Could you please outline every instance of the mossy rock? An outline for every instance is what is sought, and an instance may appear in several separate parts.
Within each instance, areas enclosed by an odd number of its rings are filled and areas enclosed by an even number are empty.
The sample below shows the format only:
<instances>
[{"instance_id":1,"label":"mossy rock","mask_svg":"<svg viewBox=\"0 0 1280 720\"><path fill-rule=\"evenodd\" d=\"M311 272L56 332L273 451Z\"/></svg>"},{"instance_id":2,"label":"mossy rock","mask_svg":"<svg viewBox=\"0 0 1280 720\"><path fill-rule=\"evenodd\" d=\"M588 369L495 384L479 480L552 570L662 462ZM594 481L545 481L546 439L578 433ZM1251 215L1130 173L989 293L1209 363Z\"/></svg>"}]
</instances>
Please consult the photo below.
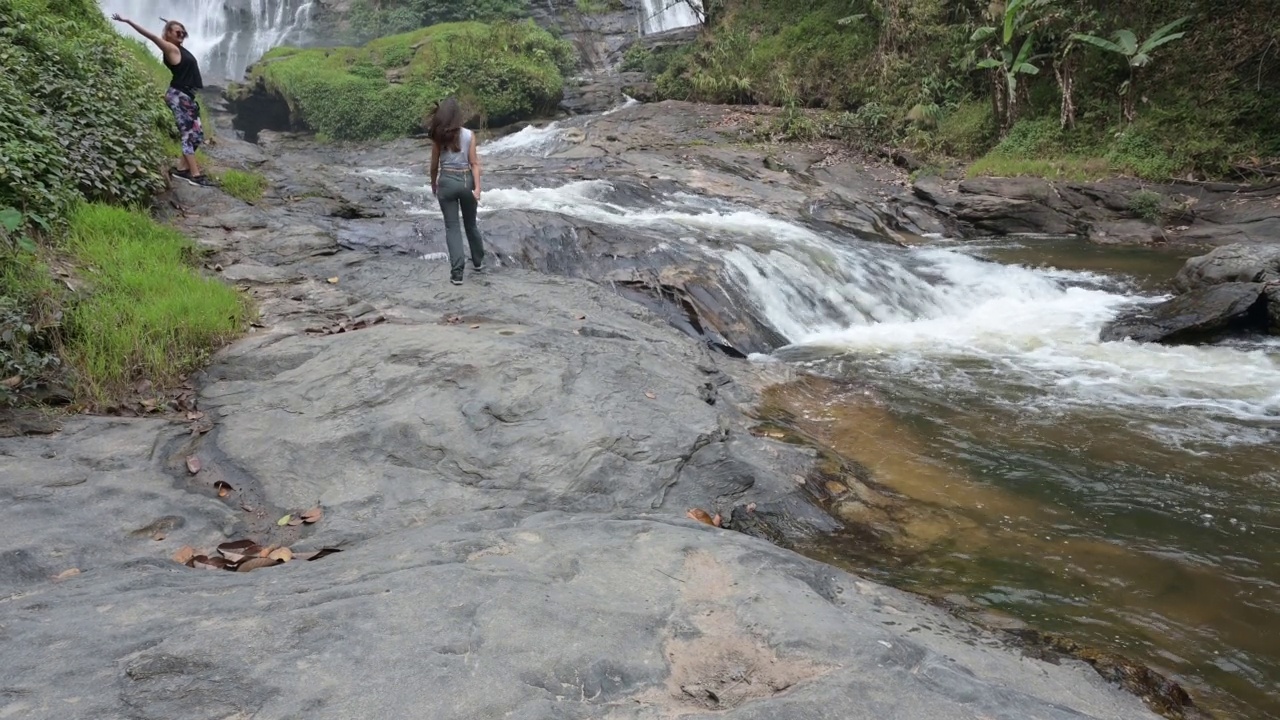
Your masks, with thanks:
<instances>
[{"instance_id":1,"label":"mossy rock","mask_svg":"<svg viewBox=\"0 0 1280 720\"><path fill-rule=\"evenodd\" d=\"M361 47L317 48L313 49L275 48L251 68L246 82L230 94L238 126L252 138L260 129L313 131L328 138L347 140L386 139L416 134L436 102L449 95L456 95L477 112L481 123L502 125L551 113L563 97L564 72L572 67L575 56L573 47L530 22L489 24L471 22L443 24L375 40Z\"/></svg>"}]
</instances>

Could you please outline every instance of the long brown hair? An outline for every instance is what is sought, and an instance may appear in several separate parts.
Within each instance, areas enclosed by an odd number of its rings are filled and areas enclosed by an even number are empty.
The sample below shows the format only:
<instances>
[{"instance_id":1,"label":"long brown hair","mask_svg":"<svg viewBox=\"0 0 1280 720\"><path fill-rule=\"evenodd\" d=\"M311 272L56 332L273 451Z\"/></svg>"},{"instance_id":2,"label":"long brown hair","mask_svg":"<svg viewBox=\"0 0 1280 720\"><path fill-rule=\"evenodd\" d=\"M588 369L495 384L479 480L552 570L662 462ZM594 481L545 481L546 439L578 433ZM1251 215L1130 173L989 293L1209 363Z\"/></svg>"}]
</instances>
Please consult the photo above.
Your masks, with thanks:
<instances>
[{"instance_id":1,"label":"long brown hair","mask_svg":"<svg viewBox=\"0 0 1280 720\"><path fill-rule=\"evenodd\" d=\"M436 144L449 149L454 152L459 152L461 148L460 136L465 120L464 114L460 104L454 97L448 97L437 104L429 123L428 134Z\"/></svg>"}]
</instances>

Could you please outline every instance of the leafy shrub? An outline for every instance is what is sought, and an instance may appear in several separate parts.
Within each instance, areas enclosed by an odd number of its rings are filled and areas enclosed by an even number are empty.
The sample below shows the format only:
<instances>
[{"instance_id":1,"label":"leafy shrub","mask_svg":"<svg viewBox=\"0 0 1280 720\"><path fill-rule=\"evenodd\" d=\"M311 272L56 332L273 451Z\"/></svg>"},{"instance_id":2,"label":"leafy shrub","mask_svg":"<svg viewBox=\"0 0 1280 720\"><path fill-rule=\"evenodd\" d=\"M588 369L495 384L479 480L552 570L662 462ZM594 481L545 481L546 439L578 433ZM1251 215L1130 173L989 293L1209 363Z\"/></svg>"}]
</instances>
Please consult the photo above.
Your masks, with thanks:
<instances>
[{"instance_id":1,"label":"leafy shrub","mask_svg":"<svg viewBox=\"0 0 1280 720\"><path fill-rule=\"evenodd\" d=\"M1138 190L1128 197L1128 204L1130 212L1136 216L1154 223L1162 219L1164 212L1164 197L1158 193L1147 190Z\"/></svg>"},{"instance_id":2,"label":"leafy shrub","mask_svg":"<svg viewBox=\"0 0 1280 720\"><path fill-rule=\"evenodd\" d=\"M0 207L11 206L21 211L28 222L48 232L62 223L75 198L132 203L145 201L160 184L159 168L163 150L157 122L165 108L148 75L124 40L110 28L97 5L89 0L6 0L0 7L0 125Z\"/></svg>"},{"instance_id":3,"label":"leafy shrub","mask_svg":"<svg viewBox=\"0 0 1280 720\"><path fill-rule=\"evenodd\" d=\"M347 15L349 22L348 40L357 43L380 37L408 32L436 24L467 21L491 22L517 19L527 17L529 12L529 0L475 0L444 2L437 0L354 0Z\"/></svg>"},{"instance_id":4,"label":"leafy shrub","mask_svg":"<svg viewBox=\"0 0 1280 720\"><path fill-rule=\"evenodd\" d=\"M455 23L435 26L407 34L378 39L362 47L271 51L253 69L248 86L237 89L237 98L262 90L279 94L287 103L294 122L332 139L389 138L411 134L421 128L424 117L439 100L453 93L468 101L488 122L502 125L552 110L563 95L563 71L570 69L577 58L571 43L557 39L531 22L512 24ZM384 70L393 61L404 65Z\"/></svg>"},{"instance_id":5,"label":"leafy shrub","mask_svg":"<svg viewBox=\"0 0 1280 720\"><path fill-rule=\"evenodd\" d=\"M938 125L937 133L941 150L955 157L970 159L980 155L990 148L996 137L997 129L990 102L968 101L961 103L943 116Z\"/></svg>"}]
</instances>

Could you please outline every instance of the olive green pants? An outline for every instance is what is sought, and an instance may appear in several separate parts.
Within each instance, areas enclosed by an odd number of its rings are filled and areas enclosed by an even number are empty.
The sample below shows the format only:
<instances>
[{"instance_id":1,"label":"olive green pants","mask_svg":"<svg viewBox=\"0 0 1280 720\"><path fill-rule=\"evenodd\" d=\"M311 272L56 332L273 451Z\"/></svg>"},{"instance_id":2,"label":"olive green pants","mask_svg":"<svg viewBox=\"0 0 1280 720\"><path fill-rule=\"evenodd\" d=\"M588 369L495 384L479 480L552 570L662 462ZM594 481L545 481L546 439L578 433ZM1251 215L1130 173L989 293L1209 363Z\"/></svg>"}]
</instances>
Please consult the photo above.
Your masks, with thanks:
<instances>
[{"instance_id":1,"label":"olive green pants","mask_svg":"<svg viewBox=\"0 0 1280 720\"><path fill-rule=\"evenodd\" d=\"M461 279L465 265L462 240L463 228L468 241L473 266L481 267L485 255L482 237L477 226L477 202L473 193L473 178L469 171L464 174L453 172L441 172L438 178L438 191L437 198L444 218L446 229L446 241L451 268L451 277ZM461 214L461 228L459 220Z\"/></svg>"}]
</instances>

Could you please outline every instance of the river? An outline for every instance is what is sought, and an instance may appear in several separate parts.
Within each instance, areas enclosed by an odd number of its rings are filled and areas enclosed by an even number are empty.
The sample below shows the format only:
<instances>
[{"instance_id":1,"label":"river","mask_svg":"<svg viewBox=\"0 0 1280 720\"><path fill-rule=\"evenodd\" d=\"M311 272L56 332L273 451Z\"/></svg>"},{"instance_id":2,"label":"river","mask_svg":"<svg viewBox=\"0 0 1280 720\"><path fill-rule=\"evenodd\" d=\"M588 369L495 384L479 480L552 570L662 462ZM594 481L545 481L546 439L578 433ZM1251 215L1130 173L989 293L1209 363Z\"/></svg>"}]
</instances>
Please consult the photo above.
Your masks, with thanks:
<instances>
[{"instance_id":1,"label":"river","mask_svg":"<svg viewBox=\"0 0 1280 720\"><path fill-rule=\"evenodd\" d=\"M1273 561L1280 542L1280 342L1265 339L1204 348L1099 342L1098 330L1123 307L1154 300L1186 255L1148 250L1097 247L1073 239L957 240L935 236L907 249L823 231L704 194L673 192L640 204L602 179L517 187L489 184L481 212L535 211L657 235L715 261L727 283L789 344L752 362L789 363L844 390L801 383L779 392L809 434L870 469L876 480L913 503L910 518L895 518L895 552L872 551L855 537L835 537L803 550L813 556L927 595L956 595L1096 648L1114 651L1175 677L1206 707L1227 717L1280 718L1280 566ZM546 157L563 148L560 127L530 128L483 147L486 157ZM409 191L422 191L426 180L399 167L360 171ZM410 212L439 213L425 193Z\"/></svg>"}]
</instances>

